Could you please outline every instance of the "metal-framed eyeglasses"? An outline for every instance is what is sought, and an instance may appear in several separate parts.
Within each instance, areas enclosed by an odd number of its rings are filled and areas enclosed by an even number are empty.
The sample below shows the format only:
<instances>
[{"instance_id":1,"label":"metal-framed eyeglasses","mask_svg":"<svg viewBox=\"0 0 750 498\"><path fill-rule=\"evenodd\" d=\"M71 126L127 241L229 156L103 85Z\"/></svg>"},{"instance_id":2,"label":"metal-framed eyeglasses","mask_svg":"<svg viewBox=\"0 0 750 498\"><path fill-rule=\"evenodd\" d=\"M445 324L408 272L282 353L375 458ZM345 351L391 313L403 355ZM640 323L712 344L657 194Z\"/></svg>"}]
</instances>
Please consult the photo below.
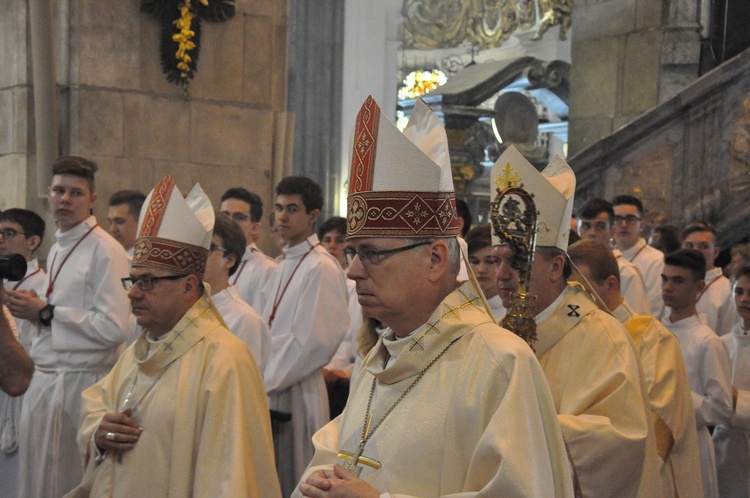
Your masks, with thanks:
<instances>
[{"instance_id":1,"label":"metal-framed eyeglasses","mask_svg":"<svg viewBox=\"0 0 750 498\"><path fill-rule=\"evenodd\" d=\"M222 252L222 254L227 254L228 250L214 243L210 243L209 253L212 253L217 250Z\"/></svg>"},{"instance_id":2,"label":"metal-framed eyeglasses","mask_svg":"<svg viewBox=\"0 0 750 498\"><path fill-rule=\"evenodd\" d=\"M0 233L3 237L3 238L7 240L11 240L13 239L18 235L25 235L25 233L21 232L19 232L16 230L12 228L6 228L4 229L0 229Z\"/></svg>"},{"instance_id":3,"label":"metal-framed eyeglasses","mask_svg":"<svg viewBox=\"0 0 750 498\"><path fill-rule=\"evenodd\" d=\"M389 257L395 254L406 251L425 245L431 244L433 240L429 240L393 249L380 250L369 247L366 247L356 250L349 246L344 249L344 252L352 261L355 256L359 256L361 262L368 265L377 266Z\"/></svg>"},{"instance_id":4,"label":"metal-framed eyeglasses","mask_svg":"<svg viewBox=\"0 0 750 498\"><path fill-rule=\"evenodd\" d=\"M130 291L134 285L141 291L150 291L153 289L155 282L162 280L179 280L187 277L187 275L169 275L171 276L149 277L134 278L130 277L121 278L121 280L123 287L126 291Z\"/></svg>"}]
</instances>

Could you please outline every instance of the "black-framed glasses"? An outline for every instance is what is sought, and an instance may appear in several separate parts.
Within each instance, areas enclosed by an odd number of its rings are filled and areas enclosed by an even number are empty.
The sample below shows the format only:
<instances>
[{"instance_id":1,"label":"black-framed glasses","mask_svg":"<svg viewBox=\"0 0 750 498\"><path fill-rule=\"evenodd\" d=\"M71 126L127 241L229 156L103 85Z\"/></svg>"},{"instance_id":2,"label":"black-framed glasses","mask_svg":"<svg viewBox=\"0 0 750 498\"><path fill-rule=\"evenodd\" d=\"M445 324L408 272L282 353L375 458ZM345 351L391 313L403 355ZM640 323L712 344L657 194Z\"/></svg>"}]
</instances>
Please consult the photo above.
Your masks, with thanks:
<instances>
[{"instance_id":1,"label":"black-framed glasses","mask_svg":"<svg viewBox=\"0 0 750 498\"><path fill-rule=\"evenodd\" d=\"M624 222L629 225L632 225L641 220L641 218L635 215L619 216L615 215L613 219L613 225L619 225Z\"/></svg>"},{"instance_id":2,"label":"black-framed glasses","mask_svg":"<svg viewBox=\"0 0 750 498\"><path fill-rule=\"evenodd\" d=\"M215 251L220 251L224 254L228 254L228 250L216 244L212 243L211 242L209 250L209 254Z\"/></svg>"},{"instance_id":3,"label":"black-framed glasses","mask_svg":"<svg viewBox=\"0 0 750 498\"><path fill-rule=\"evenodd\" d=\"M26 234L22 232L18 232L18 231L12 228L6 228L4 229L0 229L0 233L3 237L3 238L7 240L11 240L17 236L18 235L26 235Z\"/></svg>"},{"instance_id":4,"label":"black-framed glasses","mask_svg":"<svg viewBox=\"0 0 750 498\"><path fill-rule=\"evenodd\" d=\"M144 291L149 291L153 289L154 283L163 280L179 280L187 277L187 275L170 275L172 276L149 277L134 278L130 277L121 278L121 280L123 287L126 291L130 291L134 285L138 287L139 290Z\"/></svg>"},{"instance_id":5,"label":"black-framed glasses","mask_svg":"<svg viewBox=\"0 0 750 498\"><path fill-rule=\"evenodd\" d=\"M431 240L393 249L382 250L366 247L356 250L351 247L346 247L344 250L345 253L352 261L355 256L359 256L361 262L373 265L378 265L388 257L401 252L425 245L431 244L434 241Z\"/></svg>"}]
</instances>

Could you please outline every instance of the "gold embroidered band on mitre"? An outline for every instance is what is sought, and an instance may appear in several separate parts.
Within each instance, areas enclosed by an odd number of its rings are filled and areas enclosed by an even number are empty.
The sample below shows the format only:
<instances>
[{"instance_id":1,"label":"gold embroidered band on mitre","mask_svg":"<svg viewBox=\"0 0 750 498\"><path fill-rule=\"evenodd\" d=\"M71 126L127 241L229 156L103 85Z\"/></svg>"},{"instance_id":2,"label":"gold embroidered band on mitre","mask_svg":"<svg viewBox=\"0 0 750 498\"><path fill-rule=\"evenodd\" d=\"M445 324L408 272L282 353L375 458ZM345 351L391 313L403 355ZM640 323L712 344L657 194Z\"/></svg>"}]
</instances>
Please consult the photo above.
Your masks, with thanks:
<instances>
[{"instance_id":1,"label":"gold embroidered band on mitre","mask_svg":"<svg viewBox=\"0 0 750 498\"><path fill-rule=\"evenodd\" d=\"M422 237L451 237L460 235L460 228L456 208L455 196L453 192L416 192L390 191L369 191L348 195L347 238L366 237L395 237L399 238Z\"/></svg>"},{"instance_id":2,"label":"gold embroidered band on mitre","mask_svg":"<svg viewBox=\"0 0 750 498\"><path fill-rule=\"evenodd\" d=\"M209 250L202 247L172 240L155 237L142 237L136 240L134 251L132 268L155 268L183 275L194 274L202 279L204 275Z\"/></svg>"}]
</instances>

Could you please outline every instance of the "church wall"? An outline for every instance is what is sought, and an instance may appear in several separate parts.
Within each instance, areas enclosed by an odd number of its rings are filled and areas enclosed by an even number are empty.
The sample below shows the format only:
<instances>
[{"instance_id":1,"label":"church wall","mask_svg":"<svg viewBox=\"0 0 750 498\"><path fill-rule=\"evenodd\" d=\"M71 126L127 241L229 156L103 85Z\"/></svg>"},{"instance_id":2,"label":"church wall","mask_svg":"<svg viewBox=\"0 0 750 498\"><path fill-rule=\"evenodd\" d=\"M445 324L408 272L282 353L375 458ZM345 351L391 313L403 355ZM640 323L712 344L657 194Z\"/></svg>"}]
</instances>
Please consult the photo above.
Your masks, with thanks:
<instances>
[{"instance_id":1,"label":"church wall","mask_svg":"<svg viewBox=\"0 0 750 498\"><path fill-rule=\"evenodd\" d=\"M140 1L92 0L61 0L53 3L60 128L60 153L79 155L93 159L100 165L97 181L99 200L95 213L101 223L105 220L107 199L116 189L133 188L148 192L163 174L173 174L185 194L198 181L217 207L222 192L231 186L243 186L261 195L269 214L275 171L279 166L279 144L287 141L278 132L277 120L286 110L287 1L283 0L237 0L235 17L223 23L203 22L200 55L196 75L189 87L189 99L185 100L182 89L166 81L161 69L159 49L160 26L154 19L139 11ZM30 36L26 0L8 0L9 8L0 19L0 130L0 172L4 179L1 194L2 207L27 206L36 210L44 209L45 201L36 197ZM273 246L265 232L260 245L266 250Z\"/></svg>"},{"instance_id":2,"label":"church wall","mask_svg":"<svg viewBox=\"0 0 750 498\"><path fill-rule=\"evenodd\" d=\"M660 13L646 8L646 4L659 6L663 1L619 0L590 0L576 3L573 10L573 24L569 145L569 154L574 154L614 131L656 104L658 100L659 49L661 33L655 21L660 19Z\"/></svg>"},{"instance_id":3,"label":"church wall","mask_svg":"<svg viewBox=\"0 0 750 498\"><path fill-rule=\"evenodd\" d=\"M642 199L646 208L645 221L648 226L665 223L681 226L696 220L707 220L718 230L721 247L727 247L750 236L750 109L750 51L746 51L696 81L663 104L649 111L615 133L569 159L577 175L576 208L592 197L611 198L619 194L635 195Z\"/></svg>"}]
</instances>

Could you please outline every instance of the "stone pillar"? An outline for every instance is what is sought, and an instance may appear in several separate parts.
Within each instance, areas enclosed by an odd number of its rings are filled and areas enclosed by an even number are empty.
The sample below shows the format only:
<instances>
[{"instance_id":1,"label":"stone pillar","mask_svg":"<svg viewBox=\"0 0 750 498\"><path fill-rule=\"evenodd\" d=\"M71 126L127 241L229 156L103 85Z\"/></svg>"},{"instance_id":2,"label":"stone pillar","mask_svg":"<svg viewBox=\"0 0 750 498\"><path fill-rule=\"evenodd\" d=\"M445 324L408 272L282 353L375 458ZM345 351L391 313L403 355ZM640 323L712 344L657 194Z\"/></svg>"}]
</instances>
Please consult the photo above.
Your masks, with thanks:
<instances>
[{"instance_id":1,"label":"stone pillar","mask_svg":"<svg viewBox=\"0 0 750 498\"><path fill-rule=\"evenodd\" d=\"M288 103L289 110L295 114L295 129L292 174L311 177L323 187L325 202L321 220L339 214L337 208L341 194L342 176L337 166L340 162L341 111L344 17L344 0L290 0L289 18Z\"/></svg>"}]
</instances>

